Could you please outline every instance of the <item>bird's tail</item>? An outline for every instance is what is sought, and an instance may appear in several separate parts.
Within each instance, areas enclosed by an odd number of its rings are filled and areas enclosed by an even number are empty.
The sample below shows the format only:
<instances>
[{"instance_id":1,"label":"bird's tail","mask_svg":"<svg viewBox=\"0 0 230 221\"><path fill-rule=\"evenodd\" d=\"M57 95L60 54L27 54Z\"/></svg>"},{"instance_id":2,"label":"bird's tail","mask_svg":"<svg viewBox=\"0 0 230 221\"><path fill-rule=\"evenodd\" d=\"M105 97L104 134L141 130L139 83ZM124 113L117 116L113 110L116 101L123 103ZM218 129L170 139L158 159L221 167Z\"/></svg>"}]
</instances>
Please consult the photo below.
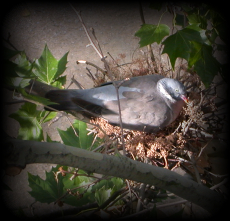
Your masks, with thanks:
<instances>
[{"instance_id":1,"label":"bird's tail","mask_svg":"<svg viewBox=\"0 0 230 221\"><path fill-rule=\"evenodd\" d=\"M60 111L71 110L81 111L82 109L75 103L73 101L71 97L71 94L69 90L51 90L47 92L45 96L47 98L51 101L56 103L58 104L47 105L50 107ZM46 108L47 110L49 109L47 108Z\"/></svg>"}]
</instances>

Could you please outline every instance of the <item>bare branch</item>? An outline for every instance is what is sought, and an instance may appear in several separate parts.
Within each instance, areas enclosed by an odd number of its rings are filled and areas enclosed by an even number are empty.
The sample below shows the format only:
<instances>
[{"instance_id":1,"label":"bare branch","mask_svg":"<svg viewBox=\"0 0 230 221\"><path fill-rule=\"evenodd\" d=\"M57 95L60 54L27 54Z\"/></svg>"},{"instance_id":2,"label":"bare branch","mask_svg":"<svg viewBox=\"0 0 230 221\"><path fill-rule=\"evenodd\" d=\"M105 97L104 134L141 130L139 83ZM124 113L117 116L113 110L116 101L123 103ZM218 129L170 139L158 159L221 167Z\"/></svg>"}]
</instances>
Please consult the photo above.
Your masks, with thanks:
<instances>
[{"instance_id":1,"label":"bare branch","mask_svg":"<svg viewBox=\"0 0 230 221\"><path fill-rule=\"evenodd\" d=\"M90 65L94 67L100 71L104 74L106 74L106 71L101 68L98 66L90 62L83 60L77 60L76 63L79 64L85 64Z\"/></svg>"},{"instance_id":2,"label":"bare branch","mask_svg":"<svg viewBox=\"0 0 230 221\"><path fill-rule=\"evenodd\" d=\"M90 44L95 50L100 57L101 58L103 58L103 56L100 52L98 48L97 48L93 42L91 37L90 36L86 27L81 17L80 12L75 9L72 5L73 4L69 3L70 5L77 15L81 23L88 38L90 42Z\"/></svg>"},{"instance_id":3,"label":"bare branch","mask_svg":"<svg viewBox=\"0 0 230 221\"><path fill-rule=\"evenodd\" d=\"M202 207L213 214L218 212L225 202L225 201L221 194L211 190L206 187L169 170L129 159L129 158L121 156L120 157L92 152L79 148L69 146L58 143L51 143L32 141L26 141L9 138L4 142L4 156L6 167L12 167L25 168L26 164L35 163L52 163L69 166L82 169L86 171L91 172L128 179L156 186L169 191L181 197Z\"/></svg>"},{"instance_id":4,"label":"bare branch","mask_svg":"<svg viewBox=\"0 0 230 221\"><path fill-rule=\"evenodd\" d=\"M79 12L70 4L70 5L76 13L83 27L88 38L90 42L90 46L91 44L100 57L102 62L104 63L104 65L109 77L113 84L116 90L116 92L118 103L119 118L121 131L121 135L123 150L123 155L125 156L126 154L124 138L123 127L121 113L120 101L119 96L119 87L116 83L114 79L113 75L110 69L108 62L106 61L106 57L103 56L102 52L98 51L100 50L98 49L90 36L86 27ZM96 37L94 31L93 34L99 46L99 43ZM99 48L101 49L100 46Z\"/></svg>"},{"instance_id":5,"label":"bare branch","mask_svg":"<svg viewBox=\"0 0 230 221\"><path fill-rule=\"evenodd\" d=\"M152 50L151 45L147 45L148 52L150 56L151 60L151 61L155 63L156 61ZM142 7L141 2L139 2L139 11L142 23L143 24L145 24L145 20L143 12L143 8Z\"/></svg>"}]
</instances>

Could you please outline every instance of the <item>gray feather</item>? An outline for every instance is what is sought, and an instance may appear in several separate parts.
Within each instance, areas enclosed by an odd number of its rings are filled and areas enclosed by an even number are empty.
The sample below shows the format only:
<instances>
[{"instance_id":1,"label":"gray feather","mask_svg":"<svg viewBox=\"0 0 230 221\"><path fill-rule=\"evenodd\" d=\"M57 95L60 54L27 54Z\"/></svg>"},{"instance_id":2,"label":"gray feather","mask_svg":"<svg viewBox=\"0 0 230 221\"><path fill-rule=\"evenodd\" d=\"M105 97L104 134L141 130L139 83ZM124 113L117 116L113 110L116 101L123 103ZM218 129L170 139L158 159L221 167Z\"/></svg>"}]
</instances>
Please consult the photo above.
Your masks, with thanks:
<instances>
[{"instance_id":1,"label":"gray feather","mask_svg":"<svg viewBox=\"0 0 230 221\"><path fill-rule=\"evenodd\" d=\"M124 128L150 132L155 132L165 127L175 120L184 105L184 101L182 100L181 95L185 96L186 92L185 87L179 81L161 76L162 75L149 75L147 76L134 77L127 81L120 82L119 93L122 121ZM58 103L55 107L59 110L68 110L85 111L92 113L92 116L100 116L106 119L110 123L114 125L119 125L119 116L117 95L115 87L111 84L106 84L102 86L90 89L80 90L54 90L47 93L46 97L52 101Z\"/></svg>"}]
</instances>

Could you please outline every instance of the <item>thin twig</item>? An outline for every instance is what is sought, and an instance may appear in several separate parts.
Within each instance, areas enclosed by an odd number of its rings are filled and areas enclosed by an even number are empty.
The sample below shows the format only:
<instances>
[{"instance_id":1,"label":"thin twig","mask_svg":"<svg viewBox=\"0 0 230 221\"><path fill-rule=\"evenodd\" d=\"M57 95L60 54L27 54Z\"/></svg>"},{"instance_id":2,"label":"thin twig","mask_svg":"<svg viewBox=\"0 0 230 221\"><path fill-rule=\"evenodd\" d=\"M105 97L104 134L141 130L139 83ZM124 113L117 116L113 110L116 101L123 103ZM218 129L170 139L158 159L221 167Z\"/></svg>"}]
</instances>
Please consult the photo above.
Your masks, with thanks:
<instances>
[{"instance_id":1,"label":"thin twig","mask_svg":"<svg viewBox=\"0 0 230 221\"><path fill-rule=\"evenodd\" d=\"M76 136L78 136L76 131L68 116L69 115L65 113L65 112L57 110L57 109L47 106L36 101L26 98L22 96L19 98L17 98L23 101L32 103L38 105L43 105L44 107L53 111L60 112L66 117L67 117L68 120Z\"/></svg>"},{"instance_id":2,"label":"thin twig","mask_svg":"<svg viewBox=\"0 0 230 221\"><path fill-rule=\"evenodd\" d=\"M104 74L106 74L106 71L94 64L90 62L83 60L77 60L76 63L79 64L85 64L90 65L94 67L100 71Z\"/></svg>"},{"instance_id":3,"label":"thin twig","mask_svg":"<svg viewBox=\"0 0 230 221\"><path fill-rule=\"evenodd\" d=\"M139 2L139 11L142 23L145 24L145 18L144 17L142 5L140 1Z\"/></svg>"},{"instance_id":4,"label":"thin twig","mask_svg":"<svg viewBox=\"0 0 230 221\"><path fill-rule=\"evenodd\" d=\"M136 211L138 212L142 210L143 201L145 196L145 192L146 186L148 184L142 183L141 182L139 195L138 199Z\"/></svg>"},{"instance_id":5,"label":"thin twig","mask_svg":"<svg viewBox=\"0 0 230 221\"><path fill-rule=\"evenodd\" d=\"M201 149L197 157L196 162L198 160L201 155L203 151L209 144L212 140L212 139L208 141Z\"/></svg>"},{"instance_id":6,"label":"thin twig","mask_svg":"<svg viewBox=\"0 0 230 221\"><path fill-rule=\"evenodd\" d=\"M90 42L90 44L95 50L100 57L101 58L103 58L103 56L93 42L84 23L81 17L80 12L75 9L72 5L73 4L69 3L70 5L77 15L80 21L87 36Z\"/></svg>"},{"instance_id":7,"label":"thin twig","mask_svg":"<svg viewBox=\"0 0 230 221\"><path fill-rule=\"evenodd\" d=\"M59 201L64 198L68 195L70 195L72 191L82 188L87 187L89 187L84 191L85 193L90 186L99 182L103 179L101 178L94 177L92 178L98 179L92 182L91 183L76 187L72 189L66 189L68 190L53 203L55 204ZM87 175L83 174L80 175L84 176L84 175L88 177Z\"/></svg>"},{"instance_id":8,"label":"thin twig","mask_svg":"<svg viewBox=\"0 0 230 221\"><path fill-rule=\"evenodd\" d=\"M187 124L185 128L184 126L183 135L185 135L186 134L188 130L190 125L191 125L193 121L191 118L186 122ZM203 104L204 99L207 95L207 93L203 96L201 92L201 98L199 103L196 109L197 111L200 107L201 109L202 102Z\"/></svg>"},{"instance_id":9,"label":"thin twig","mask_svg":"<svg viewBox=\"0 0 230 221\"><path fill-rule=\"evenodd\" d=\"M119 92L119 88L121 84L117 85L115 81L114 80L112 73L108 64L106 60L105 59L105 58L100 59L104 62L105 68L107 70L109 77L110 77L115 88L118 102L119 119L121 131L121 137L123 149L123 155L126 156L125 144L124 137L123 126L122 121L121 110L120 101Z\"/></svg>"},{"instance_id":10,"label":"thin twig","mask_svg":"<svg viewBox=\"0 0 230 221\"><path fill-rule=\"evenodd\" d=\"M70 5L73 9L77 15L83 27L88 38L90 42L90 45L93 46L93 47L100 57L102 62L104 63L104 65L109 77L111 80L116 90L116 92L118 103L119 118L121 131L121 137L123 149L123 155L125 156L126 154L124 138L123 127L121 113L120 101L119 96L119 88L116 83L115 84L114 78L111 71L109 66L108 63L103 55L96 46L89 34L87 29L85 25L79 12L73 7L71 3L69 3ZM99 43L96 38L95 38L98 43L99 45Z\"/></svg>"},{"instance_id":11,"label":"thin twig","mask_svg":"<svg viewBox=\"0 0 230 221\"><path fill-rule=\"evenodd\" d=\"M95 33L94 29L91 27L91 30L92 34L94 37L99 49L102 56L104 57L103 53L98 40Z\"/></svg>"},{"instance_id":12,"label":"thin twig","mask_svg":"<svg viewBox=\"0 0 230 221\"><path fill-rule=\"evenodd\" d=\"M139 2L139 11L142 23L143 24L145 24L145 20L143 12L143 10L141 2ZM147 45L147 48L152 62L155 62L155 58L152 50L151 45Z\"/></svg>"},{"instance_id":13,"label":"thin twig","mask_svg":"<svg viewBox=\"0 0 230 221\"><path fill-rule=\"evenodd\" d=\"M125 180L129 191L129 196L131 201L132 196L131 189L130 185L129 180L125 179L127 180Z\"/></svg>"},{"instance_id":14,"label":"thin twig","mask_svg":"<svg viewBox=\"0 0 230 221\"><path fill-rule=\"evenodd\" d=\"M199 131L199 133L203 135L207 138L213 138L214 135L206 132L204 131L203 131L193 128L190 127L189 130L191 131L195 131L195 132Z\"/></svg>"},{"instance_id":15,"label":"thin twig","mask_svg":"<svg viewBox=\"0 0 230 221\"><path fill-rule=\"evenodd\" d=\"M68 114L66 117L70 124L74 132L75 136L79 137L78 136L77 131L75 129L68 116Z\"/></svg>"},{"instance_id":16,"label":"thin twig","mask_svg":"<svg viewBox=\"0 0 230 221\"><path fill-rule=\"evenodd\" d=\"M116 200L117 197L121 194L122 194L127 191L127 187L124 187L114 193L102 204L94 211L93 211L91 215L101 210L102 209L106 208L106 206L107 208L109 204L115 200Z\"/></svg>"},{"instance_id":17,"label":"thin twig","mask_svg":"<svg viewBox=\"0 0 230 221\"><path fill-rule=\"evenodd\" d=\"M214 190L215 189L221 186L229 181L226 177L224 180L217 184L211 187L210 189Z\"/></svg>"},{"instance_id":18,"label":"thin twig","mask_svg":"<svg viewBox=\"0 0 230 221\"><path fill-rule=\"evenodd\" d=\"M29 94L31 94L33 86L34 86L35 80L36 79L32 79L32 83L29 91Z\"/></svg>"},{"instance_id":19,"label":"thin twig","mask_svg":"<svg viewBox=\"0 0 230 221\"><path fill-rule=\"evenodd\" d=\"M23 100L16 100L18 101L5 102L3 103L7 105L12 105L21 103L25 103L27 101Z\"/></svg>"},{"instance_id":20,"label":"thin twig","mask_svg":"<svg viewBox=\"0 0 230 221\"><path fill-rule=\"evenodd\" d=\"M136 213L134 213L130 215L125 216L117 219L118 220L124 220L122 219L130 220L130 218L137 218L137 217L146 213L154 209L155 207L151 207L146 209L145 209ZM157 205L156 204L156 208L161 208L170 206L174 206L179 204L183 204L187 202L187 200L180 200L175 202L174 202L161 205Z\"/></svg>"},{"instance_id":21,"label":"thin twig","mask_svg":"<svg viewBox=\"0 0 230 221\"><path fill-rule=\"evenodd\" d=\"M116 199L110 203L108 205L105 209L109 208L110 207L116 203L118 201L124 198L128 193L128 191L123 192L119 197L116 198Z\"/></svg>"},{"instance_id":22,"label":"thin twig","mask_svg":"<svg viewBox=\"0 0 230 221\"><path fill-rule=\"evenodd\" d=\"M75 84L81 89L86 89L74 78L74 74L73 77L72 76L71 81Z\"/></svg>"},{"instance_id":23,"label":"thin twig","mask_svg":"<svg viewBox=\"0 0 230 221\"><path fill-rule=\"evenodd\" d=\"M86 66L86 70L89 72L85 74L87 74L89 78L91 78L94 83L96 82L96 78L94 76L91 72L91 70L87 67ZM95 72L98 73L98 71Z\"/></svg>"},{"instance_id":24,"label":"thin twig","mask_svg":"<svg viewBox=\"0 0 230 221\"><path fill-rule=\"evenodd\" d=\"M10 41L10 38L11 36L9 32L8 35L7 39L3 38L3 40L11 46L14 50L19 51Z\"/></svg>"},{"instance_id":25,"label":"thin twig","mask_svg":"<svg viewBox=\"0 0 230 221\"><path fill-rule=\"evenodd\" d=\"M94 152L95 152L102 148L104 145L105 147L105 143L104 143L100 145L96 148L91 151Z\"/></svg>"},{"instance_id":26,"label":"thin twig","mask_svg":"<svg viewBox=\"0 0 230 221\"><path fill-rule=\"evenodd\" d=\"M196 160L193 155L192 155L190 159L191 159L191 161L195 174L197 181L199 184L202 184L199 172L196 164Z\"/></svg>"}]
</instances>

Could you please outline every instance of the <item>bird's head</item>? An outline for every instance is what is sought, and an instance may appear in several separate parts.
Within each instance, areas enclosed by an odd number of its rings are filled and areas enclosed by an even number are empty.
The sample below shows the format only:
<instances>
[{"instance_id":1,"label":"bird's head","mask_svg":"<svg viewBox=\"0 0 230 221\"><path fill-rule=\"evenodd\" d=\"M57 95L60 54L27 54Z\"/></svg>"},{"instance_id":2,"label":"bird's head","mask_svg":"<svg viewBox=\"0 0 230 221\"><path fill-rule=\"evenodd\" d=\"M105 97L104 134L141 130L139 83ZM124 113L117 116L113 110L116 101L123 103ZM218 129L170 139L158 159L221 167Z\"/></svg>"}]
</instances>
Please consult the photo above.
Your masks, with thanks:
<instances>
[{"instance_id":1,"label":"bird's head","mask_svg":"<svg viewBox=\"0 0 230 221\"><path fill-rule=\"evenodd\" d=\"M174 103L177 101L182 100L187 103L188 103L188 101L186 89L184 85L180 82L177 80L169 78L162 78L164 79L160 79L157 84L157 88L161 95L169 100L170 100L170 102Z\"/></svg>"}]
</instances>

